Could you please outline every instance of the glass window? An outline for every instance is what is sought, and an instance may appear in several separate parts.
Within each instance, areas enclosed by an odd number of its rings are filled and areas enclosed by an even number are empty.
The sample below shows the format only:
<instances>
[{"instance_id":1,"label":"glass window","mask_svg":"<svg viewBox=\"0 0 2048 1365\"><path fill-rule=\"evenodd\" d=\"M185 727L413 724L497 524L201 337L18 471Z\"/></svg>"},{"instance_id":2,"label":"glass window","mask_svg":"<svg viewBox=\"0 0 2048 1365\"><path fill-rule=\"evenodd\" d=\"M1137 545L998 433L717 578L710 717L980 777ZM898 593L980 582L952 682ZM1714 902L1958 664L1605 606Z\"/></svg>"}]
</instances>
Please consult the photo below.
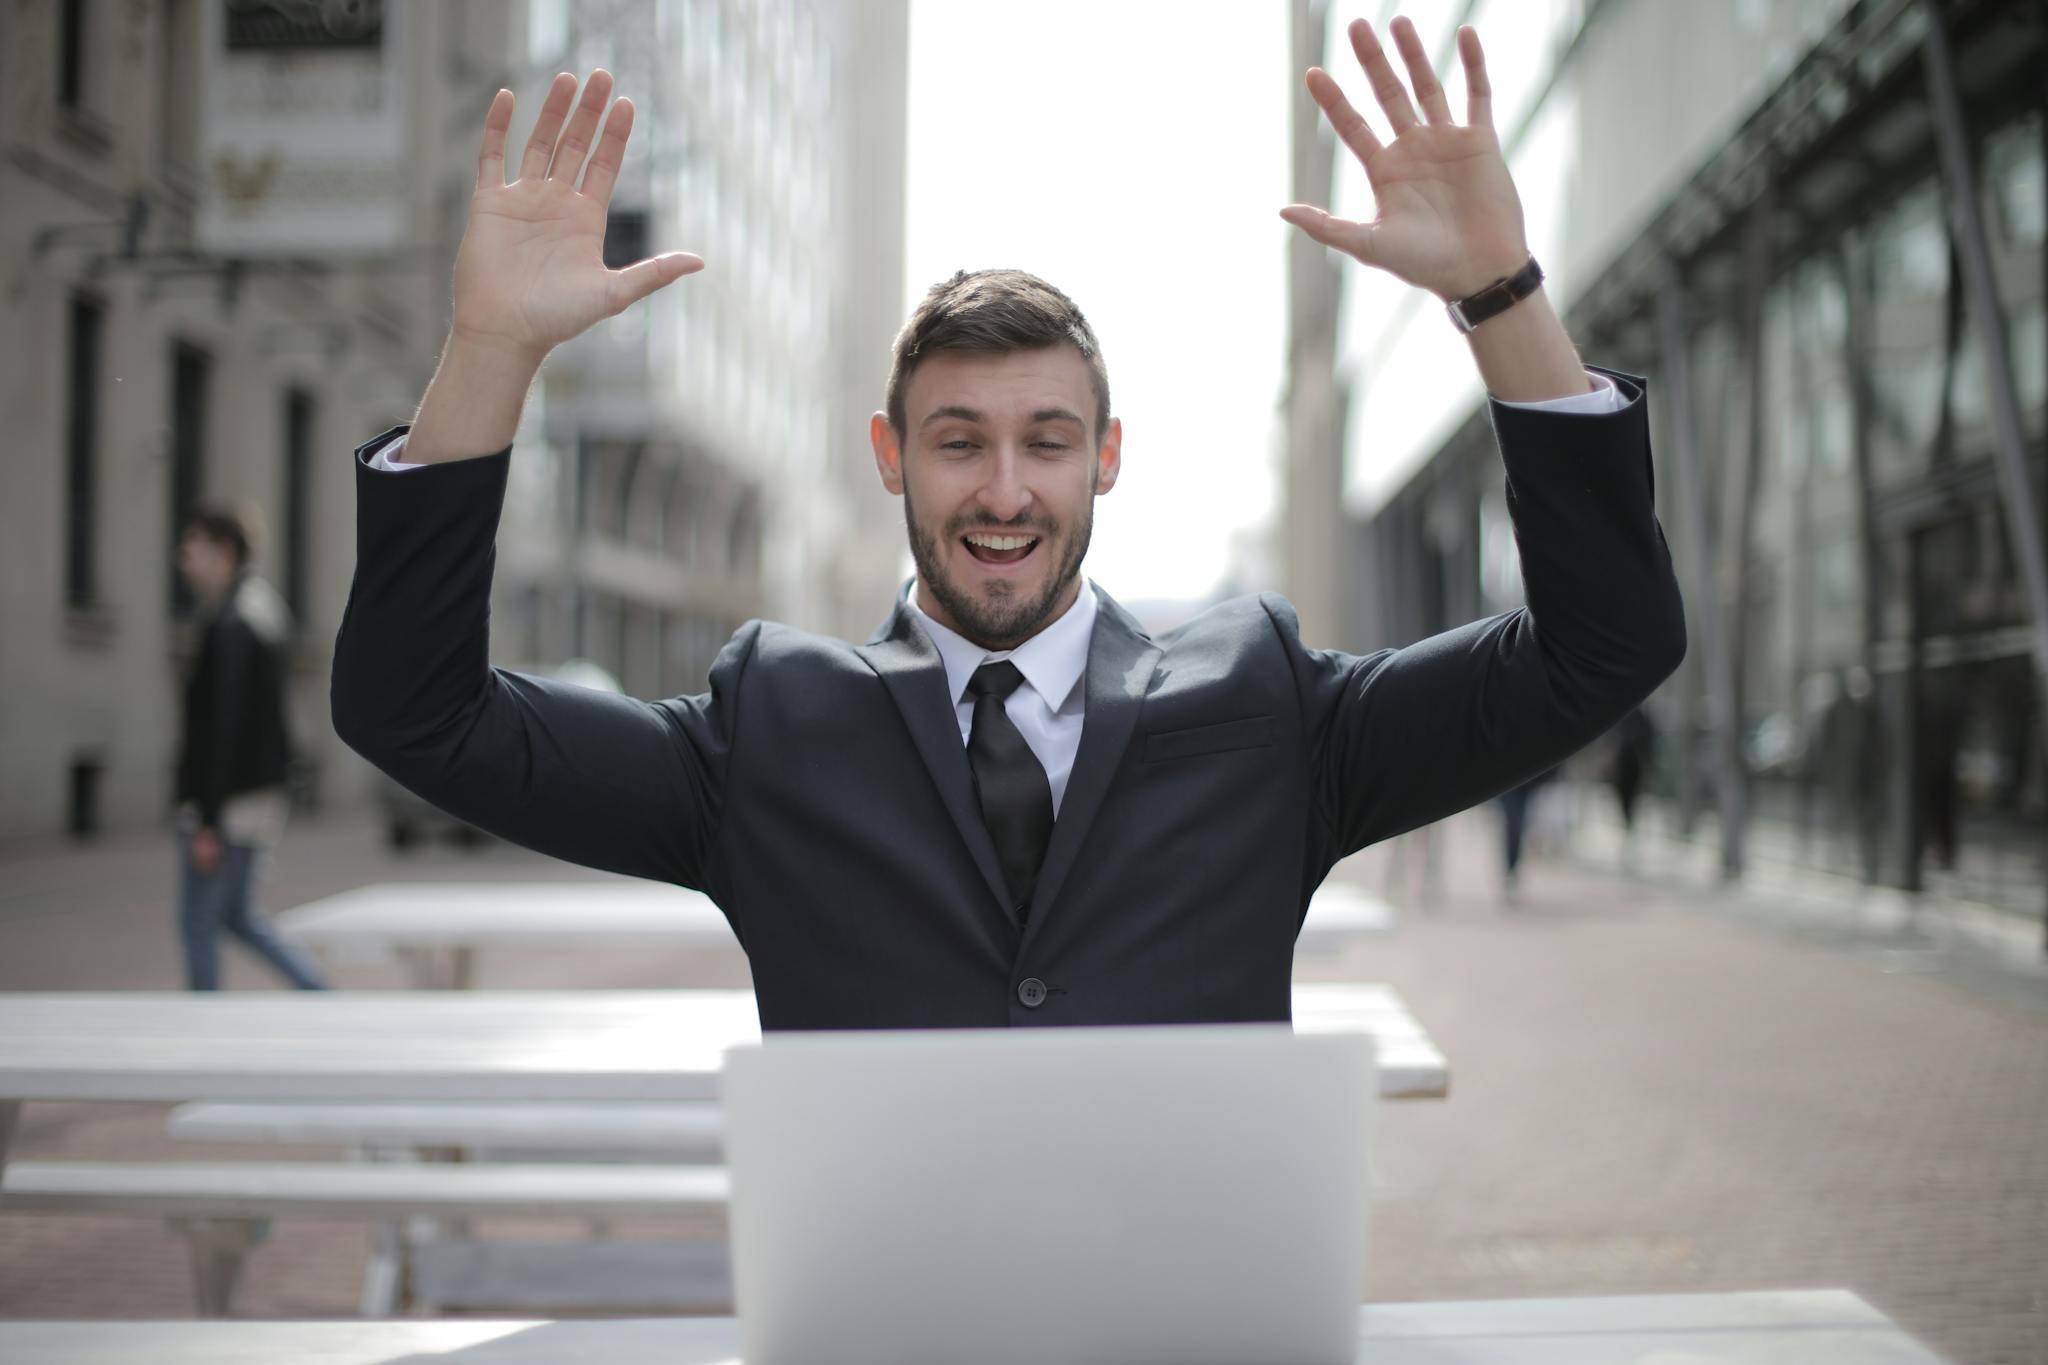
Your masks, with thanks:
<instances>
[{"instance_id":1,"label":"glass window","mask_svg":"<svg viewBox=\"0 0 2048 1365\"><path fill-rule=\"evenodd\" d=\"M2038 298L2013 309L2007 319L2010 349L2018 400L2026 427L2032 432L2039 432L2043 424L2044 402L2048 402L2048 315L2044 315L2043 301Z\"/></svg>"},{"instance_id":2,"label":"glass window","mask_svg":"<svg viewBox=\"0 0 2048 1365\"><path fill-rule=\"evenodd\" d=\"M1994 209L1994 230L2006 248L2039 247L2048 236L2048 178L2044 178L2041 117L2034 113L2006 126L1991 137L1986 146L1985 177Z\"/></svg>"},{"instance_id":3,"label":"glass window","mask_svg":"<svg viewBox=\"0 0 2048 1365\"><path fill-rule=\"evenodd\" d=\"M68 391L65 584L67 604L77 607L91 606L97 598L97 528L99 375L104 312L96 300L79 295L71 301Z\"/></svg>"},{"instance_id":4,"label":"glass window","mask_svg":"<svg viewBox=\"0 0 2048 1365\"><path fill-rule=\"evenodd\" d=\"M569 0L530 0L528 26L528 63L534 67L559 66L567 51L570 26Z\"/></svg>"},{"instance_id":5,"label":"glass window","mask_svg":"<svg viewBox=\"0 0 2048 1365\"><path fill-rule=\"evenodd\" d=\"M1874 237L1876 291L1881 300L1899 293L1937 297L1945 292L1948 284L1948 244L1938 184L1930 178L1906 194L1877 221Z\"/></svg>"}]
</instances>

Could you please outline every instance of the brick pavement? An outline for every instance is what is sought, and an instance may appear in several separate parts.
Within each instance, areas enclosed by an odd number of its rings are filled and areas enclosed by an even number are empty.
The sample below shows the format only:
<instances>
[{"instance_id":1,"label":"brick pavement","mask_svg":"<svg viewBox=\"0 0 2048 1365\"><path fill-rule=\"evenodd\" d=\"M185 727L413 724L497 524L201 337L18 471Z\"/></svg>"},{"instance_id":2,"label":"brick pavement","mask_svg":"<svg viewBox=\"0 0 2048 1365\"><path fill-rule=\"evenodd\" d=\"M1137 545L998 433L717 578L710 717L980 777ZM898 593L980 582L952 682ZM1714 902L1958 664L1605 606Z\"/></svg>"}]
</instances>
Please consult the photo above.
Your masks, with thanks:
<instances>
[{"instance_id":1,"label":"brick pavement","mask_svg":"<svg viewBox=\"0 0 2048 1365\"><path fill-rule=\"evenodd\" d=\"M1489 813L1475 811L1440 834L1444 879L1433 909L1404 905L1397 933L1303 961L1303 975L1391 981L1452 1059L1451 1100L1381 1109L1369 1297L1386 1300L1847 1285L1960 1365L2048 1365L2048 974L1851 941L1816 943L1772 932L1773 908L1627 878L1578 862L1536 861L1517 907L1499 903ZM154 842L125 840L90 853L0 856L0 989L175 987L166 854ZM0 1218L0 1316L183 1316L191 1310L182 1248L150 1219ZM507 849L390 860L361 825L342 822L296 830L273 879L271 903L286 904L371 879L593 876ZM366 1241L354 1226L286 1222L255 1256L238 1306L252 1317L350 1314ZM30 1106L19 1155L171 1155L159 1106ZM487 958L482 985L740 984L701 957L636 953ZM1372 849L1341 872L1383 888L1389 853ZM389 969L349 968L345 985L397 985ZM259 972L238 961L227 976L233 988L267 987ZM249 1153L178 1145L178 1157Z\"/></svg>"}]
</instances>

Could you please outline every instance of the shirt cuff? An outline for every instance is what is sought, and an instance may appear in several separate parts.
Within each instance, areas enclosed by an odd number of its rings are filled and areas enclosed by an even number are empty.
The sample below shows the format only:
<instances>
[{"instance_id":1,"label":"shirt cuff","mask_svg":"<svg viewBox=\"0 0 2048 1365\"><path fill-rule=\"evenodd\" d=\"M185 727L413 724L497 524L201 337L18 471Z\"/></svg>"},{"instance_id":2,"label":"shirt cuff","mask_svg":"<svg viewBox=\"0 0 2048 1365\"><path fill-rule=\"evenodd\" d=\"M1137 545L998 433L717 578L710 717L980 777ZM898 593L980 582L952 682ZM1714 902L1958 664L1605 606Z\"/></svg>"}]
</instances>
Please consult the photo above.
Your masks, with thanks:
<instances>
[{"instance_id":1,"label":"shirt cuff","mask_svg":"<svg viewBox=\"0 0 2048 1365\"><path fill-rule=\"evenodd\" d=\"M1513 402L1497 400L1502 406L1527 410L1557 413L1592 415L1614 413L1626 406L1625 399L1611 379L1599 372L1588 370L1586 375L1595 388L1590 392L1531 402Z\"/></svg>"},{"instance_id":2,"label":"shirt cuff","mask_svg":"<svg viewBox=\"0 0 2048 1365\"><path fill-rule=\"evenodd\" d=\"M366 462L368 468L388 472L406 472L427 467L425 462L406 463L397 458L404 450L409 434L402 432L377 450Z\"/></svg>"}]
</instances>

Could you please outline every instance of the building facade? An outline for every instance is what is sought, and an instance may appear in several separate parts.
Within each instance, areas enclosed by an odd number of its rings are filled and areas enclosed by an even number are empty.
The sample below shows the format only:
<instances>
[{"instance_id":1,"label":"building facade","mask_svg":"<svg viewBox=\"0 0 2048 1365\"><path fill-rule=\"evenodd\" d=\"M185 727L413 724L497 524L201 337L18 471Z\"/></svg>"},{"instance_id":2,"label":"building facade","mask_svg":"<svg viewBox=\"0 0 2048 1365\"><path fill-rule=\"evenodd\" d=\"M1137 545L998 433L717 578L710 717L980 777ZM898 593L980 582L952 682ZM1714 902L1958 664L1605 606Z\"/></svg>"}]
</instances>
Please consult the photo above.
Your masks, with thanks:
<instances>
[{"instance_id":1,"label":"building facade","mask_svg":"<svg viewBox=\"0 0 2048 1365\"><path fill-rule=\"evenodd\" d=\"M173 575L173 543L182 516L200 498L242 504L266 530L258 567L280 587L297 620L290 710L311 782L336 765L325 701L327 657L353 563L348 448L357 437L408 416L431 357L431 298L445 291L445 268L416 259L405 243L418 182L396 153L367 167L376 185L365 191L348 164L252 163L210 135L211 121L355 110L351 133L432 119L449 32L443 25L410 23L401 42L376 6L356 7L357 27L331 31L314 24L243 25L226 7L193 0L27 0L0 8L0 39L9 95L0 104L0 394L11 439L0 583L6 642L0 662L0 840L149 826L166 818L172 786L180 670L194 641L191 604ZM308 217L343 234L314 247ZM208 224L223 208L248 210L232 222ZM403 104L387 98L397 88L423 92Z\"/></svg>"},{"instance_id":2,"label":"building facade","mask_svg":"<svg viewBox=\"0 0 2048 1365\"><path fill-rule=\"evenodd\" d=\"M328 7L324 25L299 6L198 0L25 0L0 8L0 52L10 92L0 104L0 394L15 447L0 555L0 841L159 826L169 815L179 681L195 628L171 565L176 525L198 499L244 503L268 529L257 567L282 589L296 616L291 712L307 798L336 806L365 801L377 779L332 736L325 699L330 654L354 563L351 448L411 414L448 328L450 268L466 219L483 114L501 85L520 95L513 137L523 138L553 72L607 64L640 110L605 249L615 264L668 248L700 251L710 267L556 352L525 413L500 542L492 650L501 665L544 668L592 658L639 696L696 690L733 627L758 614L861 638L886 609L903 553L867 455L866 415L879 406L901 302L906 5L679 0L650 4L449 2Z\"/></svg>"},{"instance_id":3,"label":"building facade","mask_svg":"<svg viewBox=\"0 0 2048 1365\"><path fill-rule=\"evenodd\" d=\"M708 267L558 350L544 369L521 442L527 460L508 502L498 621L500 655L542 661L581 655L608 669L636 696L699 689L717 652L742 621L758 614L861 639L887 607L901 544L873 536L882 495L867 452L866 418L880 403L901 297L907 5L666 0L659 4L535 2L530 8L528 72L520 107L532 108L553 71L607 67L636 104L636 144L614 196L609 256L617 263L671 248L697 251Z\"/></svg>"},{"instance_id":4,"label":"building facade","mask_svg":"<svg viewBox=\"0 0 2048 1365\"><path fill-rule=\"evenodd\" d=\"M2048 669L2048 594L2039 571L2048 373L2044 151L2048 20L2038 6L1960 0L1695 6L1657 0L1552 7L1540 69L1513 81L1501 127L1560 309L1587 359L1650 377L1659 503L1688 600L1691 654L1649 706L1662 738L1658 778L1680 831L1718 845L1729 876L1762 856L2041 915L2048 813L2042 685ZM1440 344L1396 329L1353 350L1364 418L1354 424L1352 543L1363 580L1379 585L1350 617L1359 642L1398 642L1518 603L1520 586L1498 465L1475 385L1404 441L1373 447L1374 411L1399 400L1402 355ZM1680 51L1692 78L1667 79ZM1498 4L1475 5L1482 34Z\"/></svg>"}]
</instances>

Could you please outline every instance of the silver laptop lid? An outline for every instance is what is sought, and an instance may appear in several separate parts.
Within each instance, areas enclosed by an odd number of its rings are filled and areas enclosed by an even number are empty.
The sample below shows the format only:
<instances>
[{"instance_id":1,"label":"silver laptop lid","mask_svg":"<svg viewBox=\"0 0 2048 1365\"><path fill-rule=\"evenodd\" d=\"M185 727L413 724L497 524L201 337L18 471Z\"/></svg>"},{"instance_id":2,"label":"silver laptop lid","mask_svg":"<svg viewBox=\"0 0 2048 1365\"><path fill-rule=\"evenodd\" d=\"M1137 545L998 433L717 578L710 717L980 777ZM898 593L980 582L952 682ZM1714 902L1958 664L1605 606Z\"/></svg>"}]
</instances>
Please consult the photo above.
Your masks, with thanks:
<instances>
[{"instance_id":1,"label":"silver laptop lid","mask_svg":"<svg viewBox=\"0 0 2048 1365\"><path fill-rule=\"evenodd\" d=\"M724 1078L736 1293L747 1365L1025 1365L1346 1365L1355 1359L1367 1219L1367 1147L1376 1080L1372 1040L1361 1034L1296 1035L1284 1025L784 1034L729 1053Z\"/></svg>"}]
</instances>

